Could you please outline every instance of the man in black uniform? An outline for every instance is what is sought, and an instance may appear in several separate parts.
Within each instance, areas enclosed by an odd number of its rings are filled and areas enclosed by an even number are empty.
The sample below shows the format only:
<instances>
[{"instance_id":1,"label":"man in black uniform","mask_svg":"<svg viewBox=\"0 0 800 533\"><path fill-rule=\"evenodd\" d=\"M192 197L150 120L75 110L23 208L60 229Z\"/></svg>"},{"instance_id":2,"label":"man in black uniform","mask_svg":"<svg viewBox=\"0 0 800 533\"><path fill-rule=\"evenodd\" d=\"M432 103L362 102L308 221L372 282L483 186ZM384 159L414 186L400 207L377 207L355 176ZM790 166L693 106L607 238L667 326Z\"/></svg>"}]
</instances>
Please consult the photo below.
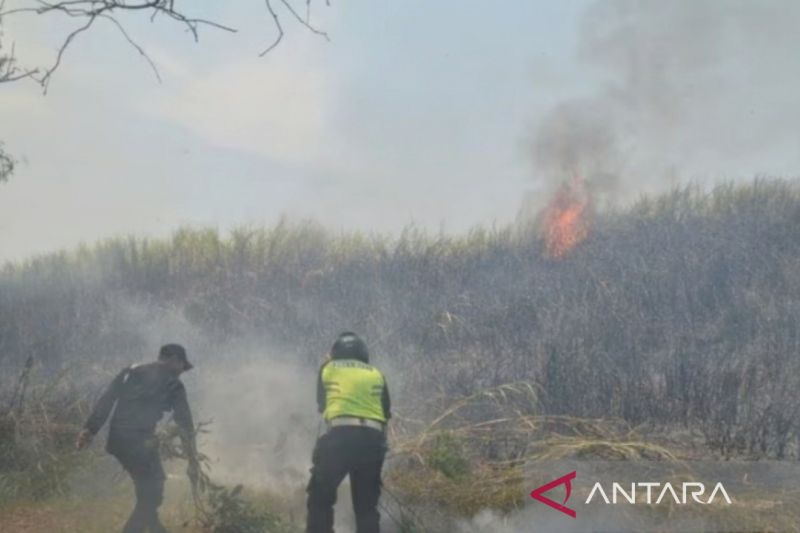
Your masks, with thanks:
<instances>
[{"instance_id":1,"label":"man in black uniform","mask_svg":"<svg viewBox=\"0 0 800 533\"><path fill-rule=\"evenodd\" d=\"M158 508L162 502L165 477L160 458L155 433L156 425L166 411L172 411L174 420L181 430L181 438L189 459L189 477L196 477L198 466L195 449L194 426L184 387L179 378L181 373L193 367L188 361L185 349L177 344L169 344L162 347L156 362L127 367L118 374L97 402L83 429L78 436L76 445L79 450L85 448L104 424L116 403L116 408L110 422L106 451L115 457L131 477L135 485L136 505L122 532L135 533L147 531L154 533L167 532L158 517Z\"/></svg>"},{"instance_id":2,"label":"man in black uniform","mask_svg":"<svg viewBox=\"0 0 800 533\"><path fill-rule=\"evenodd\" d=\"M345 476L350 475L351 492L356 521L357 533L378 533L380 517L377 507L381 490L381 471L387 447L385 432L386 424L391 416L389 393L385 378L379 370L369 364L369 354L365 344L355 333L347 332L340 335L333 345L329 359L320 370L317 389L318 406L328 426L328 431L317 440L312 458L311 478L307 490L307 533L333 533L334 509L338 487Z\"/></svg>"}]
</instances>

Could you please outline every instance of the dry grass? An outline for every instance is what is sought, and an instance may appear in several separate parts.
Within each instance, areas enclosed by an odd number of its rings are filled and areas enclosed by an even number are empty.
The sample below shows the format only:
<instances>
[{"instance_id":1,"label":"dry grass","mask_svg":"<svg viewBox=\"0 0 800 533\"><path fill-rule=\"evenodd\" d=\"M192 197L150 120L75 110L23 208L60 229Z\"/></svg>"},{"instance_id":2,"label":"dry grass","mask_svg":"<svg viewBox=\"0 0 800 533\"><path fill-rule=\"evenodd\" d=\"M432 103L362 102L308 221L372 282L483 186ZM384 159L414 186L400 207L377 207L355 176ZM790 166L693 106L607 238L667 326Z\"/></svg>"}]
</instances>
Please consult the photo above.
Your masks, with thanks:
<instances>
[{"instance_id":1,"label":"dry grass","mask_svg":"<svg viewBox=\"0 0 800 533\"><path fill-rule=\"evenodd\" d=\"M431 412L428 421L401 419L393 426L392 449L385 475L385 519L396 522L398 531L429 532L452 531L452 519L469 518L488 508L503 516L520 511L529 502L528 493L541 466L563 460L612 461L629 464L652 462L674 466L682 475L669 481L688 480L684 461L695 457L692 447L681 448L676 437L671 440L620 421L535 414L540 407L541 392L526 383L514 383L484 390L455 400L436 413ZM40 500L19 499L0 507L0 520L19 533L71 532L98 533L117 529L130 511L132 496L127 479L111 491L92 498L76 498L56 490ZM717 505L679 509L668 503L654 507L646 521L632 511L627 515L632 524L641 519L642 528L649 531L654 515L665 524L675 524L677 520L705 520L716 531L782 532L800 531L800 491L754 491L737 493L734 507L721 507ZM271 531L295 531L303 520L302 495L246 489L241 494L244 502L281 519ZM170 477L163 517L171 528L189 533L205 533L210 529L201 527L188 482L179 474ZM74 426L63 425L49 417L48 427L74 435ZM37 414L24 423L45 424L45 419ZM72 465L79 470L92 470L88 464ZM51 445L60 438L46 437ZM587 497L576 489L578 499ZM179 471L183 463L172 465Z\"/></svg>"},{"instance_id":2,"label":"dry grass","mask_svg":"<svg viewBox=\"0 0 800 533\"><path fill-rule=\"evenodd\" d=\"M521 399L527 398L534 409L538 398L535 390L517 383L459 398L419 432L403 433L402 428L396 432L390 464L385 481L391 495L413 520L415 531L445 531L425 524L446 522L447 517L471 517L488 508L502 516L519 511L528 503L530 489L550 480L536 477L555 462L567 460L626 465L659 465L660 470L675 473L660 482L703 481L692 472L691 461L698 458L694 443L688 441L681 447L681 437L667 432L657 433L630 427L622 421L527 414L521 408ZM712 531L785 532L800 531L800 490L761 489L737 493L732 506L715 505L679 507L669 502L650 508L644 514L640 508L621 509L628 522L646 531L673 531L679 520L695 528L702 523ZM477 412L485 414L490 404L496 416L488 420L468 420ZM584 501L588 495L588 488L576 489L576 500Z\"/></svg>"},{"instance_id":3,"label":"dry grass","mask_svg":"<svg viewBox=\"0 0 800 533\"><path fill-rule=\"evenodd\" d=\"M4 404L23 365L34 358L48 376L65 367L81 369L83 391L100 389L123 361L138 360L150 347L142 327L179 315L191 330L199 357L229 357L231 341L265 339L310 367L343 326L364 333L379 364L403 374L402 386L393 389L397 413L387 486L405 506L431 507L466 516L484 507L512 513L526 498L525 478L538 463L569 458L673 462L705 456L797 458L800 451L798 328L800 277L800 189L795 181L757 180L746 186L723 186L709 193L690 188L643 200L625 211L600 213L589 237L561 261L545 258L536 228L479 229L461 237L431 235L412 229L394 239L356 234L333 235L315 224L281 224L268 229L246 228L221 237L217 231L185 229L165 240L115 239L68 253L53 254L2 268L0 281L0 391ZM62 382L57 388L60 413L30 390L22 410L0 424L0 434L14 434L13 465L3 465L3 477L43 471L44 493L31 486L14 497L51 496L65 492L59 468L70 456L65 447L84 411L83 393ZM766 495L742 514L760 515ZM775 517L795 516L788 502Z\"/></svg>"}]
</instances>

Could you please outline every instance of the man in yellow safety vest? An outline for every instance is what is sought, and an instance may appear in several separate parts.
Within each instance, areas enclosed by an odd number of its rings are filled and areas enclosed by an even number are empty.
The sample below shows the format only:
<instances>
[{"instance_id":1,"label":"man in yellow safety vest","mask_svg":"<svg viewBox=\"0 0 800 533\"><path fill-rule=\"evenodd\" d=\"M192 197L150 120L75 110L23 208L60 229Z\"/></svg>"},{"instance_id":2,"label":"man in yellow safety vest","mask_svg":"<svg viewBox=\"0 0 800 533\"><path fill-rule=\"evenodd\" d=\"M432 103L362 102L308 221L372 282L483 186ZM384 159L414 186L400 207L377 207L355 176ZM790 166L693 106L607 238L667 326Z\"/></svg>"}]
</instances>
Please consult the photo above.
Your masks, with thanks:
<instances>
[{"instance_id":1,"label":"man in yellow safety vest","mask_svg":"<svg viewBox=\"0 0 800 533\"><path fill-rule=\"evenodd\" d=\"M356 533L378 533L380 516L377 507L381 489L381 471L387 447L385 428L390 415L390 400L386 379L380 371L369 364L369 354L365 342L351 331L341 334L334 343L328 360L321 367L318 380L317 397L319 410L327 424L328 429L316 442L312 458L311 478L307 490L307 533L332 533L337 489L345 476L350 475L352 500L356 519Z\"/></svg>"}]
</instances>

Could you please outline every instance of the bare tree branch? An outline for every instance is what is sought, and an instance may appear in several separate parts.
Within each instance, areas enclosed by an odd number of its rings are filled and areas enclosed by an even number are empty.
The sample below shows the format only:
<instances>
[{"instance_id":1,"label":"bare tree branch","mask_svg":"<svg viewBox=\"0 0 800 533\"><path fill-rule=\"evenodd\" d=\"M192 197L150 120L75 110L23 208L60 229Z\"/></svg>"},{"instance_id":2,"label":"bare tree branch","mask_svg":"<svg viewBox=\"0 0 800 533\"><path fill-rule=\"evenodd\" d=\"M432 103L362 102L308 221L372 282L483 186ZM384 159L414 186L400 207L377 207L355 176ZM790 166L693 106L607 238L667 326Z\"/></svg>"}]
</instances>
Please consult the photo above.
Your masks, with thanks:
<instances>
[{"instance_id":1,"label":"bare tree branch","mask_svg":"<svg viewBox=\"0 0 800 533\"><path fill-rule=\"evenodd\" d=\"M143 48L130 35L116 15L127 12L149 12L149 18L152 23L158 15L165 16L183 25L195 41L199 41L199 27L204 26L235 33L236 29L214 21L187 15L176 9L174 0L143 0L136 2L125 0L31 0L29 5L6 10L6 0L0 0L0 84L30 78L38 82L46 95L53 75L61 65L67 50L78 36L91 28L97 19L106 19L116 27L123 37L148 63L158 81L162 81L156 64ZM9 54L2 54L2 25L8 16L26 14L40 15L58 13L74 19L85 19L81 25L70 32L59 48L54 63L39 76L39 69L23 69L18 66L13 43ZM312 25L310 21L312 0L305 0L305 17L301 16L288 0L279 0L283 7L305 28L315 34L330 40L328 34ZM273 43L260 53L262 57L278 46L284 36L284 28L271 0L264 0L267 10L273 20L278 33ZM15 160L4 151L0 142L0 182L7 181L14 170ZM326 5L330 5L329 0L325 0Z\"/></svg>"},{"instance_id":2,"label":"bare tree branch","mask_svg":"<svg viewBox=\"0 0 800 533\"><path fill-rule=\"evenodd\" d=\"M280 0L282 3L300 24L304 26L310 31L325 38L326 40L331 41L327 33L316 28L309 23L307 19L303 19L296 11L287 0ZM307 5L310 5L310 0L307 0Z\"/></svg>"},{"instance_id":3,"label":"bare tree branch","mask_svg":"<svg viewBox=\"0 0 800 533\"><path fill-rule=\"evenodd\" d=\"M0 74L0 83L12 82L21 80L27 78L35 78L35 74L38 72L38 68L33 70L25 71L14 74L10 74L4 73Z\"/></svg>"},{"instance_id":4,"label":"bare tree branch","mask_svg":"<svg viewBox=\"0 0 800 533\"><path fill-rule=\"evenodd\" d=\"M137 3L133 3L122 0L65 0L54 2L43 0L36 0L35 5L31 5L4 10L4 4L0 4L0 18L27 13L41 15L57 12L69 17L86 19L82 25L70 33L60 47L55 61L39 79L35 75L38 70L32 70L26 73L16 71L12 74L0 68L0 81L13 81L29 75L38 81L46 94L53 73L61 66L66 51L77 36L91 28L98 18L103 18L112 22L131 46L147 61L159 81L162 79L155 64L142 47L132 38L123 25L114 15L116 13L149 11L151 22L160 13L185 26L195 41L199 40L199 26L207 26L234 33L238 30L217 22L201 18L189 16L175 9L174 0L149 0ZM7 70L10 64L7 60L5 64Z\"/></svg>"},{"instance_id":5,"label":"bare tree branch","mask_svg":"<svg viewBox=\"0 0 800 533\"><path fill-rule=\"evenodd\" d=\"M327 33L317 28L310 23L311 4L312 0L305 0L306 10L305 18L301 16L288 0L280 0L280 2L291 15L303 26L314 34L321 36L330 42L330 38ZM262 57L278 46L285 34L283 26L279 17L272 4L272 0L265 0L266 7L273 20L278 33L276 39L263 51L259 55ZM326 5L329 5L328 0L326 0Z\"/></svg>"},{"instance_id":6,"label":"bare tree branch","mask_svg":"<svg viewBox=\"0 0 800 533\"><path fill-rule=\"evenodd\" d=\"M12 42L10 54L3 55L2 50L2 17L0 14L0 83L17 81L31 76L37 72L34 70L22 70L17 65L15 53L15 47ZM0 13L2 13L5 4L5 0L0 0Z\"/></svg>"},{"instance_id":7,"label":"bare tree branch","mask_svg":"<svg viewBox=\"0 0 800 533\"><path fill-rule=\"evenodd\" d=\"M0 55L0 83L12 82L27 78L31 78L38 72L36 69L28 70L23 70L17 67L15 55L15 48L12 43L11 51L9 55L5 56Z\"/></svg>"},{"instance_id":8,"label":"bare tree branch","mask_svg":"<svg viewBox=\"0 0 800 533\"><path fill-rule=\"evenodd\" d=\"M160 75L154 62L141 46L133 39L117 16L124 12L148 12L151 23L158 16L165 16L183 25L195 41L199 41L199 27L204 26L235 33L236 29L212 20L190 16L175 7L175 0L139 0L138 2L129 0L31 0L30 4L6 10L4 2L0 0L0 18L27 13L39 15L58 13L75 19L85 19L84 23L69 34L59 49L55 61L44 73L41 77L37 77L38 69L23 71L18 68L12 57L0 57L0 81L14 81L27 77L35 79L40 83L46 93L53 74L61 65L66 51L78 35L90 29L98 18L107 19L113 23L125 39L148 63L160 82ZM283 9L287 10L294 19L309 31L330 41L328 34L312 25L310 21L312 0L305 0L306 13L304 17L298 12L289 0L280 0ZM277 30L277 38L258 55L263 56L278 46L285 34L282 22L273 4L274 0L265 0L265 4Z\"/></svg>"},{"instance_id":9,"label":"bare tree branch","mask_svg":"<svg viewBox=\"0 0 800 533\"><path fill-rule=\"evenodd\" d=\"M152 69L159 83L163 81L162 80L156 65L142 47L135 42L129 35L121 24L113 16L107 15L101 15L106 19L110 20L119 30L131 46L135 48L148 63Z\"/></svg>"},{"instance_id":10,"label":"bare tree branch","mask_svg":"<svg viewBox=\"0 0 800 533\"><path fill-rule=\"evenodd\" d=\"M42 78L39 81L43 88L45 93L47 93L49 82L53 72L58 68L61 63L64 53L72 41L77 35L90 28L98 15L92 15L84 25L70 33L60 48L55 62L46 72Z\"/></svg>"},{"instance_id":11,"label":"bare tree branch","mask_svg":"<svg viewBox=\"0 0 800 533\"><path fill-rule=\"evenodd\" d=\"M262 57L278 46L282 39L284 35L284 31L282 25L278 16L271 4L270 0L265 0L266 7L269 13L272 17L275 25L278 31L278 35L274 42L267 48L258 55Z\"/></svg>"}]
</instances>

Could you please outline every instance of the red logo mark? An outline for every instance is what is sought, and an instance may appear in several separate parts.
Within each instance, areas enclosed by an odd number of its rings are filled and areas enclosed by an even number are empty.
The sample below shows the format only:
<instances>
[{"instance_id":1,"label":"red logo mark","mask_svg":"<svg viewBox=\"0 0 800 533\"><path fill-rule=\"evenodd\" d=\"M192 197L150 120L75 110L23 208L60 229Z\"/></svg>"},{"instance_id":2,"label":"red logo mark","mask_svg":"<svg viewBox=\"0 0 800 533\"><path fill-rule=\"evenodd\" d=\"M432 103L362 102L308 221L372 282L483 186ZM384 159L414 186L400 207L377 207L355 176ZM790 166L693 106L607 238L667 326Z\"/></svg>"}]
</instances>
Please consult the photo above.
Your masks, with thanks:
<instances>
[{"instance_id":1,"label":"red logo mark","mask_svg":"<svg viewBox=\"0 0 800 533\"><path fill-rule=\"evenodd\" d=\"M573 472L554 480L540 487L533 490L530 494L531 497L573 518L576 518L576 511L565 506L571 494L571 480L576 477L576 471ZM562 484L565 484L566 496L563 503L555 502L542 494Z\"/></svg>"}]
</instances>

